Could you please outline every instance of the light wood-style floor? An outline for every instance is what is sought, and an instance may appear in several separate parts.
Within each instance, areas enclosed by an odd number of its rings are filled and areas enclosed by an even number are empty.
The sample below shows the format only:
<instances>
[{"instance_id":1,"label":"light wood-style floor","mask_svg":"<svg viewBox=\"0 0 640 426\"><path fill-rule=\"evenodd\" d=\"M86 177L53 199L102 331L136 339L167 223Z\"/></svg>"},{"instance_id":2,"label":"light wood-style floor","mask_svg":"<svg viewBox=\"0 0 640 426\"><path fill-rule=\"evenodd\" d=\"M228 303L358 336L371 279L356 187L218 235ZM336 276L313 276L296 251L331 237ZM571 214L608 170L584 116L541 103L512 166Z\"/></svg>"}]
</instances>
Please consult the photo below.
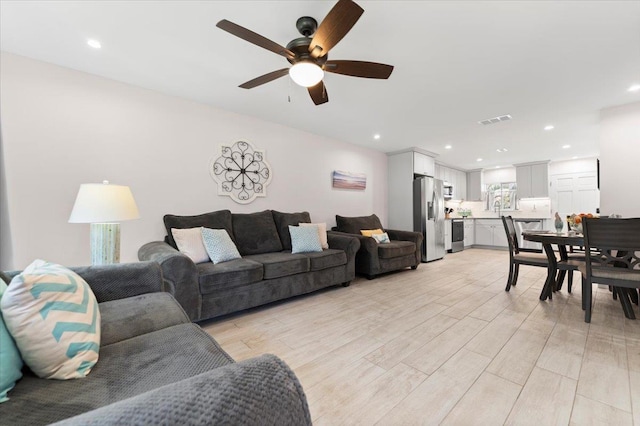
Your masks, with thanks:
<instances>
[{"instance_id":1,"label":"light wood-style floor","mask_svg":"<svg viewBox=\"0 0 640 426\"><path fill-rule=\"evenodd\" d=\"M566 286L547 303L538 299L547 271L541 268L522 267L517 287L505 293L508 258L506 251L472 249L446 256L444 260L421 265L416 271L407 270L371 280L357 278L349 288L334 288L203 324L206 329L236 361L271 352L285 360L298 376L307 395L314 425L372 424L389 425L427 424L478 425L521 424L542 425L561 424L640 424L640 321L626 320L618 301L613 301L609 292L594 285L595 303L591 325L583 322L579 274L575 277L573 293L568 295Z\"/></svg>"}]
</instances>

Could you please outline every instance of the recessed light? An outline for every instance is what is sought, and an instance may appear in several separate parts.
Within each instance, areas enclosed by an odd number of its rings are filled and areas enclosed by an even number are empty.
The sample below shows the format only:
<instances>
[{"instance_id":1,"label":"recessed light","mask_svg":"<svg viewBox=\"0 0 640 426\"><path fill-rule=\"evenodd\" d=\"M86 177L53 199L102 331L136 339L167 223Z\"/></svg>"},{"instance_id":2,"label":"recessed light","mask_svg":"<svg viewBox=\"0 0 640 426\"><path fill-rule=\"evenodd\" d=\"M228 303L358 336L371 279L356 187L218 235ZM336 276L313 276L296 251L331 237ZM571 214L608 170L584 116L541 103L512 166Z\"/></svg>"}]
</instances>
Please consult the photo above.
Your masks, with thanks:
<instances>
[{"instance_id":1,"label":"recessed light","mask_svg":"<svg viewBox=\"0 0 640 426\"><path fill-rule=\"evenodd\" d=\"M578 158L577 156L573 156L572 159L574 159L574 160Z\"/></svg>"},{"instance_id":2,"label":"recessed light","mask_svg":"<svg viewBox=\"0 0 640 426\"><path fill-rule=\"evenodd\" d=\"M481 158L477 158L477 160L475 161L480 162L484 160Z\"/></svg>"},{"instance_id":3,"label":"recessed light","mask_svg":"<svg viewBox=\"0 0 640 426\"><path fill-rule=\"evenodd\" d=\"M562 146L563 149L567 149L571 147L572 146L567 144Z\"/></svg>"},{"instance_id":4,"label":"recessed light","mask_svg":"<svg viewBox=\"0 0 640 426\"><path fill-rule=\"evenodd\" d=\"M504 152L506 152L509 150L506 148L499 148L495 150L500 153Z\"/></svg>"},{"instance_id":5,"label":"recessed light","mask_svg":"<svg viewBox=\"0 0 640 426\"><path fill-rule=\"evenodd\" d=\"M374 134L373 137L375 140L379 140L381 137L381 135L379 134Z\"/></svg>"},{"instance_id":6,"label":"recessed light","mask_svg":"<svg viewBox=\"0 0 640 426\"><path fill-rule=\"evenodd\" d=\"M499 166L495 166L496 169L498 169L502 166L497 165Z\"/></svg>"},{"instance_id":7,"label":"recessed light","mask_svg":"<svg viewBox=\"0 0 640 426\"><path fill-rule=\"evenodd\" d=\"M552 125L548 125L544 127L545 132L546 131L549 131L554 129L554 126Z\"/></svg>"},{"instance_id":8,"label":"recessed light","mask_svg":"<svg viewBox=\"0 0 640 426\"><path fill-rule=\"evenodd\" d=\"M640 91L640 84L633 84L633 85L629 87L628 91L631 92L635 92Z\"/></svg>"},{"instance_id":9,"label":"recessed light","mask_svg":"<svg viewBox=\"0 0 640 426\"><path fill-rule=\"evenodd\" d=\"M94 39L88 39L87 42L87 44L91 47L95 49L100 49L101 47L101 43L98 41Z\"/></svg>"},{"instance_id":10,"label":"recessed light","mask_svg":"<svg viewBox=\"0 0 640 426\"><path fill-rule=\"evenodd\" d=\"M445 145L444 148L448 150L451 149L452 149L452 145Z\"/></svg>"}]
</instances>

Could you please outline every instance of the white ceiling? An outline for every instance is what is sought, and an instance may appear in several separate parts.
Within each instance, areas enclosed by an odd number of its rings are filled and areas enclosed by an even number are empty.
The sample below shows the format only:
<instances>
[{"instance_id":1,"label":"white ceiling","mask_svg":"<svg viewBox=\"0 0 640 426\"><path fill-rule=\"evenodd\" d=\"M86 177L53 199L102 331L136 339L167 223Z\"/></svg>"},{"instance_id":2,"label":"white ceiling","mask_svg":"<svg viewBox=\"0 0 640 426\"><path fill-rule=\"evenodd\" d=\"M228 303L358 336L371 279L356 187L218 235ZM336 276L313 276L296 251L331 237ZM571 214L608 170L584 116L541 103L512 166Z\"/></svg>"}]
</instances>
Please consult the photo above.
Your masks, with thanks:
<instances>
[{"instance_id":1,"label":"white ceiling","mask_svg":"<svg viewBox=\"0 0 640 426\"><path fill-rule=\"evenodd\" d=\"M285 59L235 37L214 26L223 17L284 45L298 35L294 21L307 14L321 21L335 1L0 1L0 49L275 122L386 152L416 146L439 154L438 161L467 169L549 159L555 160L598 155L598 111L605 107L640 101L640 92L628 93L627 88L640 80L640 1L357 1L366 11L350 33L330 53L330 59L367 60L392 64L396 67L389 80L372 80L329 74L325 77L330 103L315 107L304 90L285 77L249 91L236 87L245 81L288 65ZM478 120L511 113L514 120L485 127ZM100 40L103 49L95 50L86 45L87 38ZM552 132L542 130L547 123L556 126ZM376 133L383 135L379 141L371 137ZM565 144L573 145L569 150L560 148ZM495 152L506 146L507 153Z\"/></svg>"}]
</instances>

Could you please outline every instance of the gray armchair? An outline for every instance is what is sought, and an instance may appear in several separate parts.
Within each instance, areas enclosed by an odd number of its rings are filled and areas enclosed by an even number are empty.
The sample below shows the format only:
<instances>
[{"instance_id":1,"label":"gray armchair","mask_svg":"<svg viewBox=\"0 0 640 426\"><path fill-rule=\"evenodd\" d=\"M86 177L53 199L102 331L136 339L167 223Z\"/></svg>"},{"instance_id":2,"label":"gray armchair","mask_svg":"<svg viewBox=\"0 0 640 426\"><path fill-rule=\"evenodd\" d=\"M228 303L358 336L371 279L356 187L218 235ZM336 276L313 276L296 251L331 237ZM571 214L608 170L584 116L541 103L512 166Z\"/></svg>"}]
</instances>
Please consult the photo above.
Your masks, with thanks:
<instances>
[{"instance_id":1,"label":"gray armchair","mask_svg":"<svg viewBox=\"0 0 640 426\"><path fill-rule=\"evenodd\" d=\"M421 255L420 248L424 237L418 232L384 229L377 215L373 214L369 216L357 217L345 217L336 215L336 226L329 234L355 236L360 242L360 248L356 254L355 263L355 272L364 275L370 280L380 274L410 267L415 270L421 262ZM363 236L360 231L372 229L383 229L389 236L391 243L378 244L373 238Z\"/></svg>"}]
</instances>

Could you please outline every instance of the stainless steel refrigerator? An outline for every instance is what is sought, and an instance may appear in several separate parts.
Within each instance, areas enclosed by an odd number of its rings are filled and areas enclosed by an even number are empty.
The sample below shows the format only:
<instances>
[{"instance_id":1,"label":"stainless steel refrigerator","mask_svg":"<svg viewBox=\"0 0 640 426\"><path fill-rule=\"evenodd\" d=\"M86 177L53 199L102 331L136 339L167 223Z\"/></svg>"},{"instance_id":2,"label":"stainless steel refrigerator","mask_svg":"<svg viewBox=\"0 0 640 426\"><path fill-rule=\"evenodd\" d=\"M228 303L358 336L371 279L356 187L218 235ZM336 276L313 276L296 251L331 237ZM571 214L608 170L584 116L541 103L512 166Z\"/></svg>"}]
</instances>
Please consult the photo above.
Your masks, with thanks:
<instances>
[{"instance_id":1,"label":"stainless steel refrigerator","mask_svg":"<svg viewBox=\"0 0 640 426\"><path fill-rule=\"evenodd\" d=\"M422 261L427 262L443 258L445 253L444 234L444 204L443 181L427 176L421 176L414 179L413 186L414 214L414 230L423 234L422 257Z\"/></svg>"}]
</instances>

